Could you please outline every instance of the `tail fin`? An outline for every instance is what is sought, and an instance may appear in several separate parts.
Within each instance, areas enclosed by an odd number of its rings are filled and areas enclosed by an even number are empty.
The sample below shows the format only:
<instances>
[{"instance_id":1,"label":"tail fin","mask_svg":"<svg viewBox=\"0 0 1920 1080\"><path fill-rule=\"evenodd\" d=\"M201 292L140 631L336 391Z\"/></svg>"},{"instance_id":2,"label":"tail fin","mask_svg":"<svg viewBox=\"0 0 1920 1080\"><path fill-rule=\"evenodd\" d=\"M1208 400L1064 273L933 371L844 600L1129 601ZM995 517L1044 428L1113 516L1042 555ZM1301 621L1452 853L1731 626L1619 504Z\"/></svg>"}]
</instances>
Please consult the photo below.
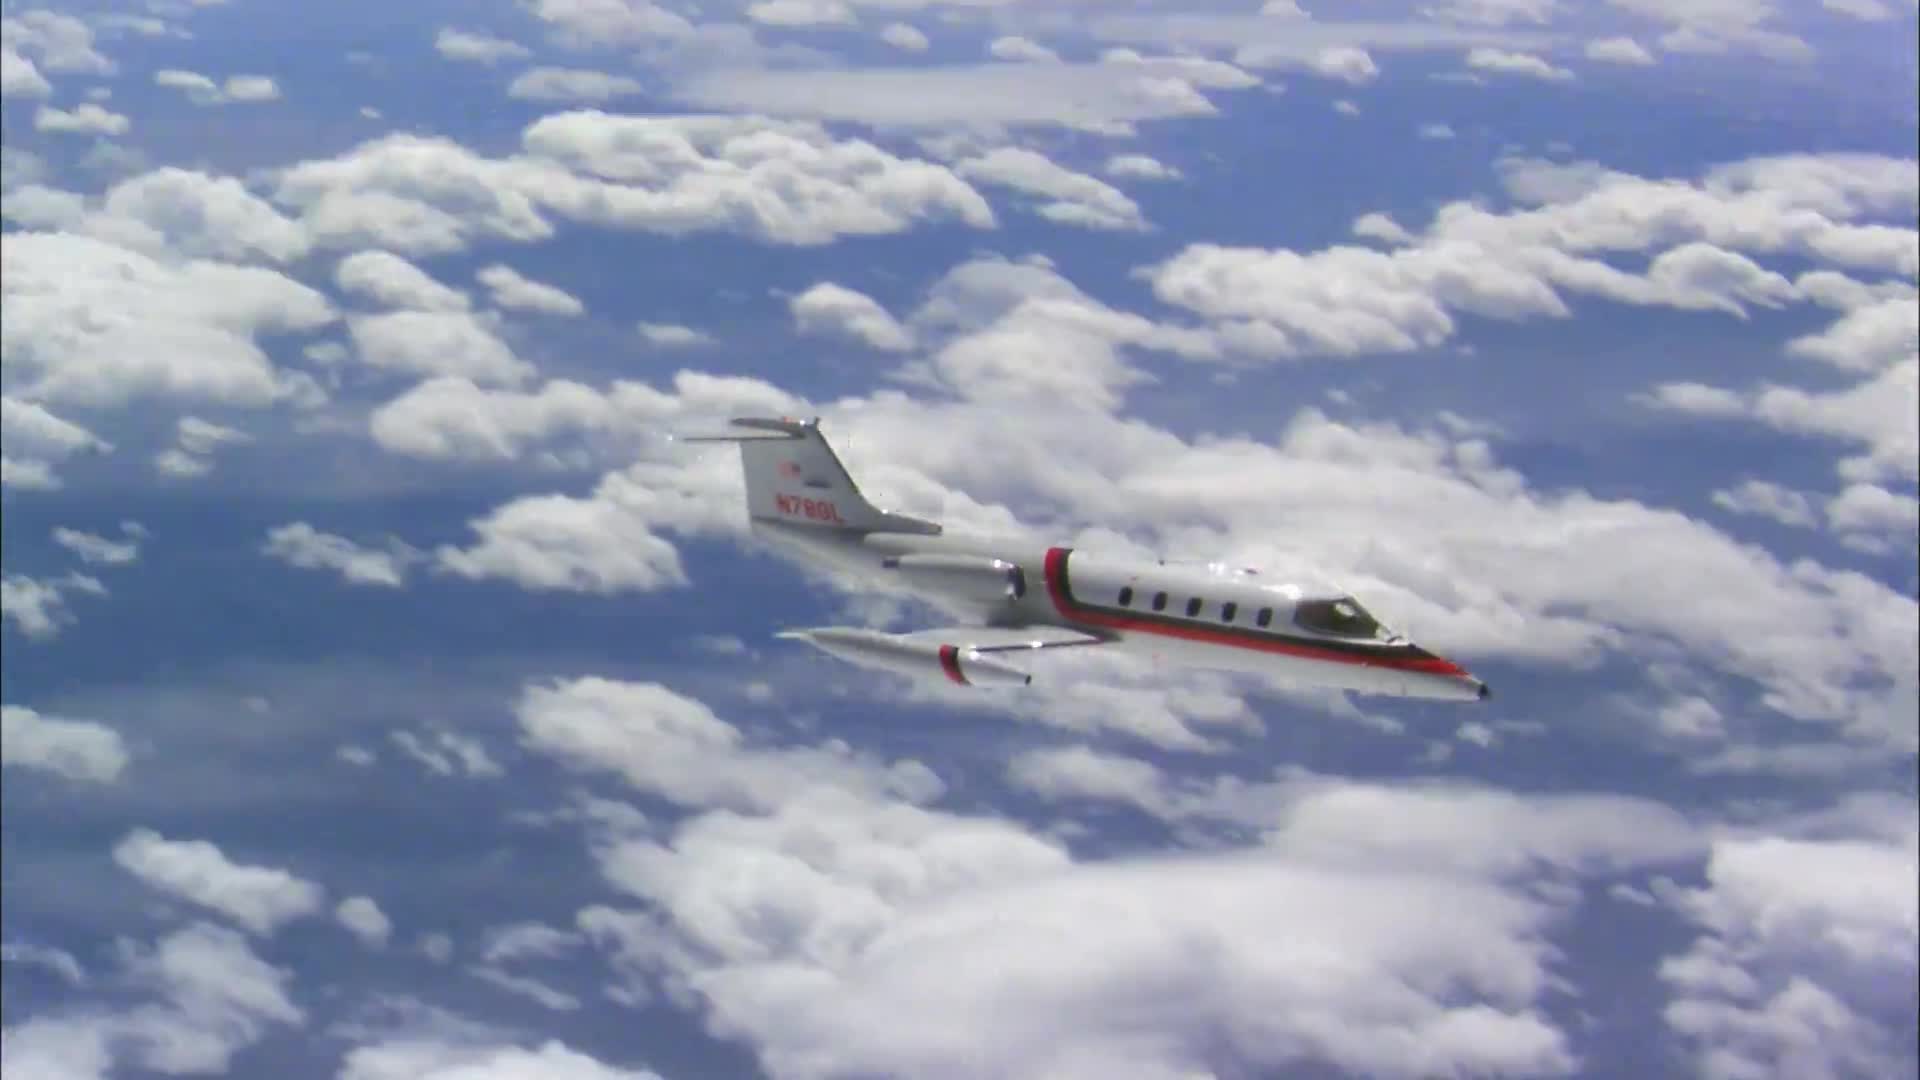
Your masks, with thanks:
<instances>
[{"instance_id":1,"label":"tail fin","mask_svg":"<svg viewBox=\"0 0 1920 1080\"><path fill-rule=\"evenodd\" d=\"M754 521L862 532L903 532L934 536L942 531L938 524L875 508L865 498L819 430L819 420L735 418L731 425L759 433L681 437L683 442L735 442L740 445L750 519Z\"/></svg>"}]
</instances>

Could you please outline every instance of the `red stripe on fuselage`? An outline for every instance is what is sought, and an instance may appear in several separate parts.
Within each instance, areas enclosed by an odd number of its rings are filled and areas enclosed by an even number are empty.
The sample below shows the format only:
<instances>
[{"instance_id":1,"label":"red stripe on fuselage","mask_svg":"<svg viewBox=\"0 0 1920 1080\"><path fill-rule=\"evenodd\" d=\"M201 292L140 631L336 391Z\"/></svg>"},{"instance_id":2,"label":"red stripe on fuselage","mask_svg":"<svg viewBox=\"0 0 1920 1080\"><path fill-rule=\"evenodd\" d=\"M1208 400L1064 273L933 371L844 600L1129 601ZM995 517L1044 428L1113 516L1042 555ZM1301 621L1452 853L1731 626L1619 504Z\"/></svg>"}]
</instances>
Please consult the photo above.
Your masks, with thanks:
<instances>
[{"instance_id":1,"label":"red stripe on fuselage","mask_svg":"<svg viewBox=\"0 0 1920 1080\"><path fill-rule=\"evenodd\" d=\"M958 650L956 646L950 645L942 645L939 650L939 661L943 670L950 681L960 685L967 685L968 681L962 672L958 660Z\"/></svg>"},{"instance_id":2,"label":"red stripe on fuselage","mask_svg":"<svg viewBox=\"0 0 1920 1080\"><path fill-rule=\"evenodd\" d=\"M1042 569L1054 609L1067 620L1113 630L1157 635L1191 641L1323 661L1447 676L1468 676L1464 669L1440 657L1389 652L1347 652L1292 640L1284 640L1241 629L1153 619L1095 608L1078 602L1069 595L1065 582L1066 561L1072 549L1055 547L1047 551Z\"/></svg>"}]
</instances>

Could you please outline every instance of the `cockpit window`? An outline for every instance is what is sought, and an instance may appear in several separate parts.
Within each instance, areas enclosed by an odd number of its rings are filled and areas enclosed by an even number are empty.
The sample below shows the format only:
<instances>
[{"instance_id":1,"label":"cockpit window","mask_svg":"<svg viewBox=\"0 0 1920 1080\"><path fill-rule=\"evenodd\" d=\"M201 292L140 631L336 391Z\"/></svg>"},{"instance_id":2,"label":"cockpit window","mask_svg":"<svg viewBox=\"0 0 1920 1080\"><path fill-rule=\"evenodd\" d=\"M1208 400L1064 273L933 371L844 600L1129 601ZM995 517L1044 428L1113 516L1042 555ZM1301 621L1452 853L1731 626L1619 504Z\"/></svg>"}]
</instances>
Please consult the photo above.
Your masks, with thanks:
<instances>
[{"instance_id":1,"label":"cockpit window","mask_svg":"<svg viewBox=\"0 0 1920 1080\"><path fill-rule=\"evenodd\" d=\"M1302 601L1296 607L1294 621L1303 628L1325 634L1350 638L1372 638L1384 636L1385 632L1379 623L1356 602L1349 597L1331 600Z\"/></svg>"}]
</instances>

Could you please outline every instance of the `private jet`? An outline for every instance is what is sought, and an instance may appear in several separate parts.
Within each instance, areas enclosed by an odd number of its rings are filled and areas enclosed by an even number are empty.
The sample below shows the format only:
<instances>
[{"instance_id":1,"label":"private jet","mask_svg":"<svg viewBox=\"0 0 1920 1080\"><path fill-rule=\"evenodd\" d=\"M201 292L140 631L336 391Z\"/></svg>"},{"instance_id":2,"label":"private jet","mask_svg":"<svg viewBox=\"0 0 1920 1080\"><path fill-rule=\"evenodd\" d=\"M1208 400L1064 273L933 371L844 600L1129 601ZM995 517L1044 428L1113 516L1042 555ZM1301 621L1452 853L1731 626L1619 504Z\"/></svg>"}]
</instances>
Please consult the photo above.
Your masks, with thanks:
<instances>
[{"instance_id":1,"label":"private jet","mask_svg":"<svg viewBox=\"0 0 1920 1080\"><path fill-rule=\"evenodd\" d=\"M789 630L779 634L860 666L966 686L1019 688L1032 682L1024 660L1055 650L1098 648L1118 651L1146 662L1274 676L1288 682L1372 694L1452 701L1486 700L1490 688L1459 665L1384 627L1352 594L1325 586L1271 578L1254 568L1122 558L1005 538L958 535L933 522L875 507L867 501L820 430L819 419L735 418L726 434L683 437L685 442L732 442L740 446L751 532L774 548L819 566L895 584L967 619L964 625L902 633L844 626Z\"/></svg>"}]
</instances>

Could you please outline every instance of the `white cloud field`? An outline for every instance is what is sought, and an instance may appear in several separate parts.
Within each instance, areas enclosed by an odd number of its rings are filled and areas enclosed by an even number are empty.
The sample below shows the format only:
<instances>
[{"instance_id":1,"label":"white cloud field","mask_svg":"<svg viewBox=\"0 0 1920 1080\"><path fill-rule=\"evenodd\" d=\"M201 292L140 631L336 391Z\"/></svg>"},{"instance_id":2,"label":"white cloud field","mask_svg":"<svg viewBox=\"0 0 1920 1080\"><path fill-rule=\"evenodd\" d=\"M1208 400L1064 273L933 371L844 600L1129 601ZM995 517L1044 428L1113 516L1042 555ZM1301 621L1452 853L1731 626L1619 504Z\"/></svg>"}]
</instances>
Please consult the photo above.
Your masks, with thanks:
<instances>
[{"instance_id":1,"label":"white cloud field","mask_svg":"<svg viewBox=\"0 0 1920 1080\"><path fill-rule=\"evenodd\" d=\"M1919 955L1920 205L1912 4L1475 0L1354 6L831 0L669 5L643 0L524 0L411 8L152 3L7 6L0 20L0 500L4 500L4 1042L7 1077L256 1076L390 1078L1527 1076L1882 1077L1913 1072ZM875 502L965 529L1328 578L1497 687L1484 705L1417 704L1080 654L1045 660L1017 695L876 677L773 638L794 625L922 626L937 615L887 592L769 560L746 532L736 452L675 441L739 415L815 415Z\"/></svg>"}]
</instances>

